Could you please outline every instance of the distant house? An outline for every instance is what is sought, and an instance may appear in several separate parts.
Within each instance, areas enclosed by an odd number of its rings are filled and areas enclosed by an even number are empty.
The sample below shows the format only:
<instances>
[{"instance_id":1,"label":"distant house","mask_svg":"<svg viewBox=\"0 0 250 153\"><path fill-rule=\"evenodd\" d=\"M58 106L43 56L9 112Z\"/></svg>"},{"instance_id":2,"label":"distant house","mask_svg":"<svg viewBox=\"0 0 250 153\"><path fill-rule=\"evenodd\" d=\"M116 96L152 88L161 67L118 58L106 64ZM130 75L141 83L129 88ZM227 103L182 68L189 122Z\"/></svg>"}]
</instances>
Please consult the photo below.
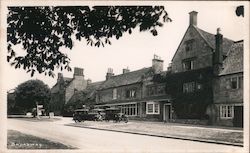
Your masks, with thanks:
<instances>
[{"instance_id":1,"label":"distant house","mask_svg":"<svg viewBox=\"0 0 250 153\"><path fill-rule=\"evenodd\" d=\"M243 41L238 41L233 44L230 49L227 55L227 57L220 66L220 71L217 75L214 80L214 88L213 92L214 96L215 114L214 112L215 120L215 124L221 125L234 126L243 127Z\"/></svg>"},{"instance_id":2,"label":"distant house","mask_svg":"<svg viewBox=\"0 0 250 153\"><path fill-rule=\"evenodd\" d=\"M50 105L50 109L54 111L56 115L57 114L61 114L62 109L64 105L68 103L68 102L75 92L84 90L85 89L86 89L87 84L87 80L84 79L83 69L81 68L76 68L78 67L74 68L74 73L73 78L71 78L63 77L62 73L58 73L58 77L57 82L51 89L52 98L51 99Z\"/></svg>"},{"instance_id":3,"label":"distant house","mask_svg":"<svg viewBox=\"0 0 250 153\"><path fill-rule=\"evenodd\" d=\"M135 71L131 71L131 72L127 69L123 69L123 74L118 75L114 75L112 69L109 69L106 75L106 79L97 91L96 107L102 108L111 107L117 107L121 108L121 112L124 113L130 117L135 119L138 118L142 119L159 120L163 120L163 105L169 104L170 98L169 96L165 94L165 83L161 83L155 84L153 81L153 75L162 73L163 69L163 61L155 57L152 61L152 67L147 68L143 68ZM169 112L171 107L167 107ZM168 113L167 120L170 116Z\"/></svg>"}]
</instances>

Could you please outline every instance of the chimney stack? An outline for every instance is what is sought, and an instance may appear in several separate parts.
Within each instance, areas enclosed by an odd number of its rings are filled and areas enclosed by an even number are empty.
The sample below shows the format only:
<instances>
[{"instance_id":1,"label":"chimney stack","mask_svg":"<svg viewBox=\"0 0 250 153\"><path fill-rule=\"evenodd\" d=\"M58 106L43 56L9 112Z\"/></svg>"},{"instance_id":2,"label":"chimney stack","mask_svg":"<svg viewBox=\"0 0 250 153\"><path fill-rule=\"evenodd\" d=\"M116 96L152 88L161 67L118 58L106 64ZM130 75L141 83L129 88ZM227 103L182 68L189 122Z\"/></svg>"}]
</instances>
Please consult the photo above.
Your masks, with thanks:
<instances>
[{"instance_id":1,"label":"chimney stack","mask_svg":"<svg viewBox=\"0 0 250 153\"><path fill-rule=\"evenodd\" d=\"M63 74L62 73L58 73L58 76L57 81L61 80L63 78Z\"/></svg>"},{"instance_id":2,"label":"chimney stack","mask_svg":"<svg viewBox=\"0 0 250 153\"><path fill-rule=\"evenodd\" d=\"M110 77L114 76L113 69L112 68L108 68L108 71L106 75L106 79L107 81Z\"/></svg>"},{"instance_id":3,"label":"chimney stack","mask_svg":"<svg viewBox=\"0 0 250 153\"><path fill-rule=\"evenodd\" d=\"M197 26L197 16L198 12L194 11L193 11L189 13L189 25L196 26Z\"/></svg>"},{"instance_id":4,"label":"chimney stack","mask_svg":"<svg viewBox=\"0 0 250 153\"><path fill-rule=\"evenodd\" d=\"M163 60L160 59L162 58L158 57L160 56L154 55L154 57L152 61L152 68L154 73L157 74L163 71Z\"/></svg>"},{"instance_id":5,"label":"chimney stack","mask_svg":"<svg viewBox=\"0 0 250 153\"><path fill-rule=\"evenodd\" d=\"M92 80L91 79L87 79L87 85L91 84L92 82Z\"/></svg>"},{"instance_id":6,"label":"chimney stack","mask_svg":"<svg viewBox=\"0 0 250 153\"><path fill-rule=\"evenodd\" d=\"M83 73L84 69L76 67L74 69L74 77L77 76L84 76Z\"/></svg>"},{"instance_id":7,"label":"chimney stack","mask_svg":"<svg viewBox=\"0 0 250 153\"><path fill-rule=\"evenodd\" d=\"M222 68L223 60L223 36L224 35L220 34L220 28L217 28L217 34L215 36L215 49L213 58L214 74L217 74L215 75L219 74Z\"/></svg>"},{"instance_id":8,"label":"chimney stack","mask_svg":"<svg viewBox=\"0 0 250 153\"><path fill-rule=\"evenodd\" d=\"M127 68L129 67L123 69L123 74L130 72L131 71Z\"/></svg>"}]
</instances>

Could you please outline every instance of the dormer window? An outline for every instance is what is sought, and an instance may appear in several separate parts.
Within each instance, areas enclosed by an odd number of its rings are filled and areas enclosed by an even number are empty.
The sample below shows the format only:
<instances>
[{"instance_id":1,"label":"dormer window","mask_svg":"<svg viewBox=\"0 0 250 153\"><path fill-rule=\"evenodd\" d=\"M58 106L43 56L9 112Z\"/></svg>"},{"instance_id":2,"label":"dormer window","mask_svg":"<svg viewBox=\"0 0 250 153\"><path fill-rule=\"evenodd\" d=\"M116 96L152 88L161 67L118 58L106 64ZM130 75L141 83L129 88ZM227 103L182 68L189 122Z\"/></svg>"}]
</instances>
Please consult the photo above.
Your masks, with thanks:
<instances>
[{"instance_id":1,"label":"dormer window","mask_svg":"<svg viewBox=\"0 0 250 153\"><path fill-rule=\"evenodd\" d=\"M193 46L194 40L192 39L185 42L185 48L186 52L192 51L193 50Z\"/></svg>"}]
</instances>

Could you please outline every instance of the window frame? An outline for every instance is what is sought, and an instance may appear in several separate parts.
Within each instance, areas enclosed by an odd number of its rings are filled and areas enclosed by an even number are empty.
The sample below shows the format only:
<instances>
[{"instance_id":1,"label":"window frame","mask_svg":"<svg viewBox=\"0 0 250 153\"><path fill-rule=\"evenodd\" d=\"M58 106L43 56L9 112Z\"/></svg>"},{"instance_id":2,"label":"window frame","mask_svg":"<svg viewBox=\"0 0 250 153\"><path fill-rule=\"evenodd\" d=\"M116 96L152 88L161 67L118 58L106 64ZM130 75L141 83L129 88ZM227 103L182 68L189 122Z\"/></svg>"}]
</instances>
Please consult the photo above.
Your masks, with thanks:
<instances>
[{"instance_id":1,"label":"window frame","mask_svg":"<svg viewBox=\"0 0 250 153\"><path fill-rule=\"evenodd\" d=\"M220 119L233 119L234 117L234 105L220 105L219 107L219 111L220 115L219 113Z\"/></svg>"},{"instance_id":2,"label":"window frame","mask_svg":"<svg viewBox=\"0 0 250 153\"><path fill-rule=\"evenodd\" d=\"M194 81L190 81L192 82L184 82L182 86L182 92L185 93L194 93L196 90L196 82Z\"/></svg>"},{"instance_id":3,"label":"window frame","mask_svg":"<svg viewBox=\"0 0 250 153\"><path fill-rule=\"evenodd\" d=\"M189 71L194 69L194 59L186 59L182 61L182 67L184 71ZM189 65L191 66L186 66Z\"/></svg>"},{"instance_id":4,"label":"window frame","mask_svg":"<svg viewBox=\"0 0 250 153\"><path fill-rule=\"evenodd\" d=\"M152 102L147 102L146 105L146 114L160 114L160 103L159 102L155 102L151 101ZM150 111L149 113L149 105L152 105L152 112ZM157 109L156 108L157 105ZM157 110L157 112L155 111Z\"/></svg>"},{"instance_id":5,"label":"window frame","mask_svg":"<svg viewBox=\"0 0 250 153\"><path fill-rule=\"evenodd\" d=\"M133 89L127 89L125 92L125 97L128 98L136 98L137 94L137 89L135 88L131 88Z\"/></svg>"},{"instance_id":6,"label":"window frame","mask_svg":"<svg viewBox=\"0 0 250 153\"><path fill-rule=\"evenodd\" d=\"M244 85L243 81L244 81L243 75L238 75L240 76L232 76L228 78L226 78L226 89L233 90L242 89Z\"/></svg>"}]
</instances>

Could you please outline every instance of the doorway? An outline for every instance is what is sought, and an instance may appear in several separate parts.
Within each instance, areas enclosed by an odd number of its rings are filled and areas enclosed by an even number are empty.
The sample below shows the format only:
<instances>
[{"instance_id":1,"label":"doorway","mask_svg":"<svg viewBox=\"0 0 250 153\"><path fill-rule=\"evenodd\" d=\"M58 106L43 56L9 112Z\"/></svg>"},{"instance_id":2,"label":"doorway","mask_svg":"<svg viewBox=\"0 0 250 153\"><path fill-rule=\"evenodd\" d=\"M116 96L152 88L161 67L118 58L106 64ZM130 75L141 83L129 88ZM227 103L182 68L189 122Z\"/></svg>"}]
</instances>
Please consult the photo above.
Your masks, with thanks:
<instances>
[{"instance_id":1,"label":"doorway","mask_svg":"<svg viewBox=\"0 0 250 153\"><path fill-rule=\"evenodd\" d=\"M234 114L233 125L236 127L243 127L243 106L234 106Z\"/></svg>"},{"instance_id":2,"label":"doorway","mask_svg":"<svg viewBox=\"0 0 250 153\"><path fill-rule=\"evenodd\" d=\"M164 104L163 115L163 120L166 122L170 122L168 121L172 118L171 113L171 104Z\"/></svg>"}]
</instances>

